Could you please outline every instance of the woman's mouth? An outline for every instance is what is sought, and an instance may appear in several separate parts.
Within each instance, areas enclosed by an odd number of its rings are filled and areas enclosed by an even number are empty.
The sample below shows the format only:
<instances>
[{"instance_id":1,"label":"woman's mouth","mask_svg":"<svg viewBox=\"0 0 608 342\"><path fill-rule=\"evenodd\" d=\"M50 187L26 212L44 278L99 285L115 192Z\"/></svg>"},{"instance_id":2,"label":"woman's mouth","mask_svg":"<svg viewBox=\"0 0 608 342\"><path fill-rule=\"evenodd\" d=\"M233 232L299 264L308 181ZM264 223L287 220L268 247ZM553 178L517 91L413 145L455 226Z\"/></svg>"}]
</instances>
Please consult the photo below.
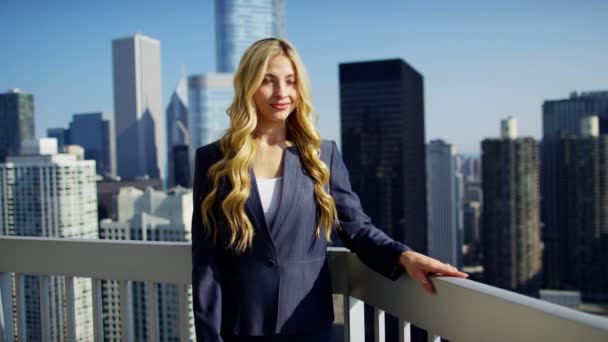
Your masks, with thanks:
<instances>
[{"instance_id":1,"label":"woman's mouth","mask_svg":"<svg viewBox=\"0 0 608 342\"><path fill-rule=\"evenodd\" d=\"M288 108L290 104L288 103L275 103L270 105L277 110L281 110L286 109Z\"/></svg>"}]
</instances>

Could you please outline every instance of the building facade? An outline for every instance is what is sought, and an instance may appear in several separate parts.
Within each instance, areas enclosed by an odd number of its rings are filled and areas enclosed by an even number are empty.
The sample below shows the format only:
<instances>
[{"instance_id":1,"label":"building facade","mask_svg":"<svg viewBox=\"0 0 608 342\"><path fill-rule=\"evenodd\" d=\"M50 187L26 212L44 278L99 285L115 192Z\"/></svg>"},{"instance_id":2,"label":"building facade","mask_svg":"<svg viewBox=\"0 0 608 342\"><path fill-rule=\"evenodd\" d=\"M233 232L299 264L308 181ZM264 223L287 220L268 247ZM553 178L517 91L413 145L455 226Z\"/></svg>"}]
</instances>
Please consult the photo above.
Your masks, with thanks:
<instances>
[{"instance_id":1,"label":"building facade","mask_svg":"<svg viewBox=\"0 0 608 342\"><path fill-rule=\"evenodd\" d=\"M188 145L174 145L172 148L171 158L170 162L174 171L173 176L173 184L170 186L180 186L184 187L189 188L193 187L193 180L191 176L190 157L190 149Z\"/></svg>"},{"instance_id":2,"label":"building facade","mask_svg":"<svg viewBox=\"0 0 608 342\"><path fill-rule=\"evenodd\" d=\"M343 158L350 173L352 186L359 196L366 212L375 224L397 240L405 242L416 251L427 254L427 220L424 125L423 76L401 59L347 63L339 65L342 150Z\"/></svg>"},{"instance_id":3,"label":"building facade","mask_svg":"<svg viewBox=\"0 0 608 342\"><path fill-rule=\"evenodd\" d=\"M462 183L462 175L458 172L456 147L441 140L433 140L427 146L426 164L427 176L428 229L429 256L458 267L462 267L462 206L463 192L461 187Z\"/></svg>"},{"instance_id":4,"label":"building facade","mask_svg":"<svg viewBox=\"0 0 608 342\"><path fill-rule=\"evenodd\" d=\"M221 74L194 75L190 76L188 80L189 110L190 118L189 125L191 141L190 157L191 161L191 165L194 165L194 154L197 148L208 144L220 138L229 127L230 122L227 113L228 108L232 102L234 96L233 79L233 75L225 73Z\"/></svg>"},{"instance_id":5,"label":"building facade","mask_svg":"<svg viewBox=\"0 0 608 342\"><path fill-rule=\"evenodd\" d=\"M478 156L462 156L462 167L461 171L466 182L477 182L481 181L481 161Z\"/></svg>"},{"instance_id":6,"label":"building facade","mask_svg":"<svg viewBox=\"0 0 608 342\"><path fill-rule=\"evenodd\" d=\"M164 117L162 113L161 80L161 58L160 41L140 34L134 36L113 40L112 45L113 67L113 81L117 168L118 175L124 180L130 180L140 177L165 178L166 149Z\"/></svg>"},{"instance_id":7,"label":"building facade","mask_svg":"<svg viewBox=\"0 0 608 342\"><path fill-rule=\"evenodd\" d=\"M6 163L0 164L0 234L24 236L95 239L98 235L96 192L95 183L95 162L81 159L71 154L57 154L56 140L50 139L39 145L38 153L8 157ZM25 336L28 341L41 341L40 292L40 281L45 281L43 287L48 299L49 321L46 329L50 341L66 341L70 338L62 323L67 321L65 306L72 306L76 324L74 333L77 341L93 341L93 331L92 280L83 278L73 278L74 302L67 302L64 277L54 276L44 278L24 274L22 284L16 284L12 278L12 290L14 295L17 286L22 287L25 303ZM55 144L53 148L48 148L48 142Z\"/></svg>"},{"instance_id":8,"label":"building facade","mask_svg":"<svg viewBox=\"0 0 608 342\"><path fill-rule=\"evenodd\" d=\"M167 193L149 188L143 191L132 187L123 187L116 197L116 203L118 219L114 221L107 219L100 221L100 238L114 240L169 241L191 241L192 191L177 187ZM160 283L155 286L158 318L158 323L155 327L159 341L178 341L180 337L180 328L178 322L180 308L177 285ZM103 321L104 341L121 341L121 332L122 326L120 314L119 285L117 281L102 281L102 303L105 314ZM144 282L131 282L130 288L129 319L132 325L132 341L148 341L148 312L147 307L149 292ZM191 293L191 286L187 288L188 307L189 340L195 341L195 337Z\"/></svg>"},{"instance_id":9,"label":"building facade","mask_svg":"<svg viewBox=\"0 0 608 342\"><path fill-rule=\"evenodd\" d=\"M57 139L57 143L58 151L63 151L64 146L70 145L70 130L62 127L57 127L55 128L48 128L47 131L47 137L49 138L53 138Z\"/></svg>"},{"instance_id":10,"label":"building facade","mask_svg":"<svg viewBox=\"0 0 608 342\"><path fill-rule=\"evenodd\" d=\"M428 253L424 120L423 76L401 59L344 63L339 65L342 153L344 161L349 171L353 190L359 195L364 210L374 224L393 238L406 244L418 252ZM389 315L387 319L387 338L397 338L397 320ZM424 332L414 326L411 336L416 340L427 337ZM368 305L366 315L370 320L373 310Z\"/></svg>"},{"instance_id":11,"label":"building facade","mask_svg":"<svg viewBox=\"0 0 608 342\"><path fill-rule=\"evenodd\" d=\"M97 182L98 212L99 221L106 218L117 220L117 214L118 216L115 200L115 198L123 187L134 187L141 190L145 190L146 188L150 187L156 190L163 190L163 184L159 178L150 179L139 179L128 181L123 181L115 179L102 179Z\"/></svg>"},{"instance_id":12,"label":"building facade","mask_svg":"<svg viewBox=\"0 0 608 342\"><path fill-rule=\"evenodd\" d=\"M188 164L179 164L175 163L174 152L174 146L180 146L177 150L181 152L184 147L188 150L190 143L189 119L188 106L188 86L186 78L182 78L179 82L172 96L166 111L167 135L168 167L168 182L169 188L178 185L188 187L190 182L188 174L190 170ZM184 175L188 179L184 184ZM177 176L181 177L178 182Z\"/></svg>"},{"instance_id":13,"label":"building facade","mask_svg":"<svg viewBox=\"0 0 608 342\"><path fill-rule=\"evenodd\" d=\"M69 129L69 144L78 145L84 149L84 159L96 161L96 171L98 175L114 176L116 174L115 169L115 139L113 126L110 121L103 118L103 113L100 112L96 113L90 113L74 114Z\"/></svg>"},{"instance_id":14,"label":"building facade","mask_svg":"<svg viewBox=\"0 0 608 342\"><path fill-rule=\"evenodd\" d=\"M481 265L481 212L481 203L476 201L469 201L463 203L463 266L474 266Z\"/></svg>"},{"instance_id":15,"label":"building facade","mask_svg":"<svg viewBox=\"0 0 608 342\"><path fill-rule=\"evenodd\" d=\"M540 233L539 163L537 142L531 138L517 138L508 134L498 139L486 139L482 141L483 197L483 228L482 237L484 275L488 284L532 296L537 297L542 283L542 246Z\"/></svg>"},{"instance_id":16,"label":"building facade","mask_svg":"<svg viewBox=\"0 0 608 342\"><path fill-rule=\"evenodd\" d=\"M16 155L19 153L22 143L35 138L34 113L34 98L32 94L23 91L19 89L11 89L6 93L0 94L0 122L3 122L0 126L0 162L5 162L7 155Z\"/></svg>"},{"instance_id":17,"label":"building facade","mask_svg":"<svg viewBox=\"0 0 608 342\"><path fill-rule=\"evenodd\" d=\"M567 218L569 208L566 200L568 191L567 170L562 167L567 162L561 159L565 155L561 149L562 145L561 141L562 137L571 136L580 136L581 128L581 119L588 116L599 116L599 134L608 134L608 91L597 91L579 93L573 92L568 99L551 100L545 101L542 106L543 116L542 179L542 204L543 240L545 244L544 263L545 287L555 289L571 289L567 275L572 272L571 267L565 266L568 259L567 250L569 242L567 237L574 233L568 231Z\"/></svg>"},{"instance_id":18,"label":"building facade","mask_svg":"<svg viewBox=\"0 0 608 342\"><path fill-rule=\"evenodd\" d=\"M562 137L560 147L560 167L566 176L562 184L566 194L565 202L568 209L566 221L564 225L567 233L564 243L568 249L565 253L569 267L565 267L563 277L565 285L570 289L580 291L583 300L594 302L608 302L608 275L606 271L608 267L608 135L599 135L598 117L588 117L581 119L581 136L572 136ZM585 126L594 128L590 130L585 130Z\"/></svg>"},{"instance_id":19,"label":"building facade","mask_svg":"<svg viewBox=\"0 0 608 342\"><path fill-rule=\"evenodd\" d=\"M260 39L271 37L285 37L284 10L284 0L215 0L215 23L217 66L217 71L223 73L234 73L238 66L242 55L251 44Z\"/></svg>"}]
</instances>

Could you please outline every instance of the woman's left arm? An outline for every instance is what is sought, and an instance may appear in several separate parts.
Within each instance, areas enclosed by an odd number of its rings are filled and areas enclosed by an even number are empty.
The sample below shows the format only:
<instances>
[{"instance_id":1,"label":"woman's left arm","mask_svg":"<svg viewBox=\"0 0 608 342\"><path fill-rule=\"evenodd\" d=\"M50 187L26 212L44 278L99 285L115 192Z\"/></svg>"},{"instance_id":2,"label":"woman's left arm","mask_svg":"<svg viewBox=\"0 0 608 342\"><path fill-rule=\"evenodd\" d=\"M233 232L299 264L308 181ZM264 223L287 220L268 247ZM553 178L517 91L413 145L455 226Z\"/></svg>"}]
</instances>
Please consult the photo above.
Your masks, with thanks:
<instances>
[{"instance_id":1,"label":"woman's left arm","mask_svg":"<svg viewBox=\"0 0 608 342\"><path fill-rule=\"evenodd\" d=\"M430 272L449 276L468 277L465 273L460 272L452 266L414 251L407 246L392 239L382 231L373 225L370 218L364 212L358 197L351 187L349 173L338 151L336 144L332 141L332 148L330 168L330 192L335 202L340 226L337 231L347 248L351 249L362 261L376 271L393 280L398 278L404 269L430 293L435 292L427 276Z\"/></svg>"}]
</instances>

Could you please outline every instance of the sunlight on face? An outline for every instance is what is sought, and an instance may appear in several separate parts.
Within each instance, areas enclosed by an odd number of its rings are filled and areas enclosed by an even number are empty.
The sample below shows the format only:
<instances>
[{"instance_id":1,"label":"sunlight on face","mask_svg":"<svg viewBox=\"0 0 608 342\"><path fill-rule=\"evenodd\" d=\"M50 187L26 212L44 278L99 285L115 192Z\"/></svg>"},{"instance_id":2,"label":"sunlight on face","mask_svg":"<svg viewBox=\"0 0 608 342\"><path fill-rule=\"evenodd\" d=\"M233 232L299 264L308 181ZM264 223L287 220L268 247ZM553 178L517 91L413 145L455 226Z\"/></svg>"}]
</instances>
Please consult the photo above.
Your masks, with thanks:
<instances>
[{"instance_id":1,"label":"sunlight on face","mask_svg":"<svg viewBox=\"0 0 608 342\"><path fill-rule=\"evenodd\" d=\"M262 83L256 92L253 97L257 112L258 120L258 124L264 124L281 122L285 121L290 114L295 108L298 100L297 77L294 69L293 64L289 58L283 55L277 55L270 60Z\"/></svg>"}]
</instances>

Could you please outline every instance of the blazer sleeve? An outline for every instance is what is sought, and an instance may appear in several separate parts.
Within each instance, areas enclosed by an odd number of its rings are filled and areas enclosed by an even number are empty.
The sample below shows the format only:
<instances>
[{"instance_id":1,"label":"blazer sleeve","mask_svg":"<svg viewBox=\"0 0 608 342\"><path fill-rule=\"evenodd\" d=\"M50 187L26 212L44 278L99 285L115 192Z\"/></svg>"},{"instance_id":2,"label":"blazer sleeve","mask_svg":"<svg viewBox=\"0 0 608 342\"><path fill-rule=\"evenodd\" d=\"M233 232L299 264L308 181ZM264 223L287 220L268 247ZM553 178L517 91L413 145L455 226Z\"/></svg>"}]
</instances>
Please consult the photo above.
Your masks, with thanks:
<instances>
[{"instance_id":1,"label":"blazer sleeve","mask_svg":"<svg viewBox=\"0 0 608 342\"><path fill-rule=\"evenodd\" d=\"M222 309L221 273L218 263L217 251L213 243L204 232L201 214L201 205L203 200L208 193L210 187L207 174L213 158L205 153L205 147L198 149L195 158L195 170L193 186L192 246L192 278L193 300L193 311L197 341L214 342L221 342L223 337L220 337Z\"/></svg>"},{"instance_id":2,"label":"blazer sleeve","mask_svg":"<svg viewBox=\"0 0 608 342\"><path fill-rule=\"evenodd\" d=\"M404 269L399 262L399 257L403 252L413 250L407 246L394 240L372 224L371 220L364 212L358 197L351 187L349 173L334 141L331 141L332 147L330 173L330 192L334 200L337 209L339 224L338 233L347 248L356 254L364 263L377 272L393 280L397 279L403 273Z\"/></svg>"}]
</instances>

